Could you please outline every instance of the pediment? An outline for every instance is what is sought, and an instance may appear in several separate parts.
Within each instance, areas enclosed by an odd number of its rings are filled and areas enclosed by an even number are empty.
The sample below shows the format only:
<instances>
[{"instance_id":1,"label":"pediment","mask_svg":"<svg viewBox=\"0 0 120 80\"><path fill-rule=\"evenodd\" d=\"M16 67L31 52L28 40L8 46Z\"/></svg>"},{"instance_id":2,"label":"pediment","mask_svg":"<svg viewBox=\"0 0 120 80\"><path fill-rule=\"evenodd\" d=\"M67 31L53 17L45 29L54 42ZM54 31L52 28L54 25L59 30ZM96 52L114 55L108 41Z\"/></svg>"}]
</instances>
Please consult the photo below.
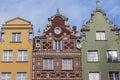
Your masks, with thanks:
<instances>
[{"instance_id":1,"label":"pediment","mask_svg":"<svg viewBox=\"0 0 120 80\"><path fill-rule=\"evenodd\" d=\"M19 17L12 19L6 22L5 24L30 24L30 22L26 20Z\"/></svg>"}]
</instances>

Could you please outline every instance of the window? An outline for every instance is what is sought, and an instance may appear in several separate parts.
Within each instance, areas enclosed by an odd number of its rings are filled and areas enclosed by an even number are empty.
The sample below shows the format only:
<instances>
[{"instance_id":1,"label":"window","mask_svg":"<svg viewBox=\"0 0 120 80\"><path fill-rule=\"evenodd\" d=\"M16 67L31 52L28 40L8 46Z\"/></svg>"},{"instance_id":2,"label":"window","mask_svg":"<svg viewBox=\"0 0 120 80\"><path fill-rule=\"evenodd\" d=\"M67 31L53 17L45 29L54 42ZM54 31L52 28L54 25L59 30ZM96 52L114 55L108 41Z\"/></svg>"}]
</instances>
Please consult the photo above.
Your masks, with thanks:
<instances>
[{"instance_id":1,"label":"window","mask_svg":"<svg viewBox=\"0 0 120 80\"><path fill-rule=\"evenodd\" d=\"M32 40L33 36L32 32L29 32L29 40Z\"/></svg>"},{"instance_id":2,"label":"window","mask_svg":"<svg viewBox=\"0 0 120 80\"><path fill-rule=\"evenodd\" d=\"M73 70L73 66L72 59L62 59L62 70Z\"/></svg>"},{"instance_id":3,"label":"window","mask_svg":"<svg viewBox=\"0 0 120 80\"><path fill-rule=\"evenodd\" d=\"M98 51L88 51L87 54L87 60L91 62L97 62L98 60Z\"/></svg>"},{"instance_id":4,"label":"window","mask_svg":"<svg viewBox=\"0 0 120 80\"><path fill-rule=\"evenodd\" d=\"M12 80L11 77L11 73L9 72L2 72L1 77L2 79L0 80Z\"/></svg>"},{"instance_id":5,"label":"window","mask_svg":"<svg viewBox=\"0 0 120 80\"><path fill-rule=\"evenodd\" d=\"M107 53L108 62L117 62L118 60L118 54L116 50L108 50Z\"/></svg>"},{"instance_id":6,"label":"window","mask_svg":"<svg viewBox=\"0 0 120 80\"><path fill-rule=\"evenodd\" d=\"M53 70L53 59L43 59L43 70Z\"/></svg>"},{"instance_id":7,"label":"window","mask_svg":"<svg viewBox=\"0 0 120 80\"><path fill-rule=\"evenodd\" d=\"M21 40L21 33L12 33L12 42L20 42Z\"/></svg>"},{"instance_id":8,"label":"window","mask_svg":"<svg viewBox=\"0 0 120 80\"><path fill-rule=\"evenodd\" d=\"M18 57L17 61L27 61L27 57L28 55L27 50L19 50L18 53Z\"/></svg>"},{"instance_id":9,"label":"window","mask_svg":"<svg viewBox=\"0 0 120 80\"><path fill-rule=\"evenodd\" d=\"M13 57L12 50L4 50L3 53L3 61L12 61L12 55Z\"/></svg>"},{"instance_id":10,"label":"window","mask_svg":"<svg viewBox=\"0 0 120 80\"><path fill-rule=\"evenodd\" d=\"M89 73L89 80L100 80L100 74L97 72L92 72L94 73Z\"/></svg>"},{"instance_id":11,"label":"window","mask_svg":"<svg viewBox=\"0 0 120 80\"><path fill-rule=\"evenodd\" d=\"M38 39L37 38L35 43L36 45L35 46L37 49L40 48L40 40Z\"/></svg>"},{"instance_id":12,"label":"window","mask_svg":"<svg viewBox=\"0 0 120 80\"><path fill-rule=\"evenodd\" d=\"M54 40L53 43L53 50L62 50L62 41L56 40Z\"/></svg>"},{"instance_id":13,"label":"window","mask_svg":"<svg viewBox=\"0 0 120 80\"><path fill-rule=\"evenodd\" d=\"M110 79L108 80L120 80L120 72L109 72L109 77Z\"/></svg>"},{"instance_id":14,"label":"window","mask_svg":"<svg viewBox=\"0 0 120 80\"><path fill-rule=\"evenodd\" d=\"M27 73L25 72L17 72L17 76L16 80L27 80Z\"/></svg>"},{"instance_id":15,"label":"window","mask_svg":"<svg viewBox=\"0 0 120 80\"><path fill-rule=\"evenodd\" d=\"M1 35L1 40L3 41L5 36L4 32L2 32Z\"/></svg>"},{"instance_id":16,"label":"window","mask_svg":"<svg viewBox=\"0 0 120 80\"><path fill-rule=\"evenodd\" d=\"M105 40L106 39L105 35L105 31L97 31L96 34L96 40Z\"/></svg>"}]
</instances>

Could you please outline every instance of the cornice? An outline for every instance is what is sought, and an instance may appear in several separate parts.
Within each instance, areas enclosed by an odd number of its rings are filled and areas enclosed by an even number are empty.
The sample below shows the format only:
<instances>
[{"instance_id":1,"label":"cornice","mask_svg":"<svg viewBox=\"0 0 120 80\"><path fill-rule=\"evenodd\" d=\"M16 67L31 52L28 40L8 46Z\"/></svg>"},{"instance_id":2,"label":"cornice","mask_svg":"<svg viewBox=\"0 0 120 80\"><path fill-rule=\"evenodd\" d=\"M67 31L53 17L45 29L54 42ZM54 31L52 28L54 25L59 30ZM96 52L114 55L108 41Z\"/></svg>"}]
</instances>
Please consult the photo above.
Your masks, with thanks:
<instances>
[{"instance_id":1,"label":"cornice","mask_svg":"<svg viewBox=\"0 0 120 80\"><path fill-rule=\"evenodd\" d=\"M65 53L58 52L60 53L56 53L46 52L33 52L33 55L53 55L58 56L62 55L60 56L65 55L81 55L81 53L79 52L75 53L73 52L67 52L69 53L65 52L67 53L63 52Z\"/></svg>"}]
</instances>

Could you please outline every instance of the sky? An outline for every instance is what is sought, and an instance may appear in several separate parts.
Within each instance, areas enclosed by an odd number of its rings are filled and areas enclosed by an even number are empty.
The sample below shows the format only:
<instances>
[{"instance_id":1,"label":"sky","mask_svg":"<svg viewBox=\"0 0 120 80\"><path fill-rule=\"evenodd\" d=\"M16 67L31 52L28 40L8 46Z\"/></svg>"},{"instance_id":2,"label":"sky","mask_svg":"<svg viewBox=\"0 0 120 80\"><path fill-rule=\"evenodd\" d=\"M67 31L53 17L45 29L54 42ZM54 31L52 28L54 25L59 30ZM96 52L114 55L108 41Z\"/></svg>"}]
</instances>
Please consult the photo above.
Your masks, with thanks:
<instances>
[{"instance_id":1,"label":"sky","mask_svg":"<svg viewBox=\"0 0 120 80\"><path fill-rule=\"evenodd\" d=\"M70 27L75 26L79 27L78 28L78 31L80 31L83 19L86 22L90 19L91 15L91 14L96 8L96 0L1 0L0 5L0 27L2 27L2 23L3 24L7 21L17 17L20 17L31 22L33 25L34 31L35 33L35 35L39 27L41 29L41 33L43 31L48 23L48 18L52 16L56 13L58 7L59 9L61 14L67 17L68 17L68 22L70 25ZM120 7L119 2L120 0L100 0L100 6L102 10L106 12L108 19L113 22L116 21L119 27L120 25Z\"/></svg>"}]
</instances>

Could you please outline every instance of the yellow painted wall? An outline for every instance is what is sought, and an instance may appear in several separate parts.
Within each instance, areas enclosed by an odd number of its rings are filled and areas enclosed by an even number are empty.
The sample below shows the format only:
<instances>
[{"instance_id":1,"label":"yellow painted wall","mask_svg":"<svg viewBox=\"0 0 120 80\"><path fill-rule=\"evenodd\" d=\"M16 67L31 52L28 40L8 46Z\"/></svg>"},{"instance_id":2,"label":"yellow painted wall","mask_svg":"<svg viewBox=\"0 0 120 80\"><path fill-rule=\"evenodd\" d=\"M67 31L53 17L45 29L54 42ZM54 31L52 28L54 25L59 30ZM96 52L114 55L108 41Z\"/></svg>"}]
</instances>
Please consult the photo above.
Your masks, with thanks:
<instances>
[{"instance_id":1,"label":"yellow painted wall","mask_svg":"<svg viewBox=\"0 0 120 80\"><path fill-rule=\"evenodd\" d=\"M5 33L5 37L4 41L0 41L0 73L3 72L11 72L12 76L12 80L16 80L16 76L17 72L27 72L27 80L31 80L31 69L32 55L31 57L32 53L32 44L33 46L32 40L29 40L28 37L29 33L29 29L33 29L32 28L31 24L26 22L27 21L25 21L21 19L17 18L8 22L11 24L13 24L12 26L7 24L7 23L1 28L3 28ZM11 62L3 62L2 59L3 54L3 50L13 50L13 61ZM18 50L27 50L28 52L28 61L24 62L17 62L18 52ZM15 43L11 42L12 38L12 32L21 32L21 40L22 38L21 42L17 43ZM22 24L24 25L17 25L17 28L15 24L14 26L14 23L17 24L15 23L20 24L18 23ZM9 28L12 27L11 29Z\"/></svg>"}]
</instances>

